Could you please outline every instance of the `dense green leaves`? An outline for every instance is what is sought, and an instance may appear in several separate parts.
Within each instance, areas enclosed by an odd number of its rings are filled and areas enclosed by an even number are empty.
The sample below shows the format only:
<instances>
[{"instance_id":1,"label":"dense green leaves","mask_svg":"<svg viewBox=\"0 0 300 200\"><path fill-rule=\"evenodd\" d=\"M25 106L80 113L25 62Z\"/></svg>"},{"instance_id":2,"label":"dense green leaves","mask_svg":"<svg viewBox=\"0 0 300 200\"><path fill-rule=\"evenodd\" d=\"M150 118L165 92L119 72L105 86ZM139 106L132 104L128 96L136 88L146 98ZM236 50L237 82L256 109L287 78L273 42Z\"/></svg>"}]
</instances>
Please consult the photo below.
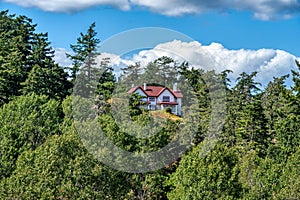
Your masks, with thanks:
<instances>
[{"instance_id":1,"label":"dense green leaves","mask_svg":"<svg viewBox=\"0 0 300 200\"><path fill-rule=\"evenodd\" d=\"M54 100L50 100L45 96L39 96L32 94L25 96L21 96L0 108L0 153L1 151L0 160L0 178L9 176L15 167L15 162L20 154L28 150L36 148L44 142L47 136L60 133L59 128L63 116L59 102Z\"/></svg>"},{"instance_id":2,"label":"dense green leaves","mask_svg":"<svg viewBox=\"0 0 300 200\"><path fill-rule=\"evenodd\" d=\"M7 10L0 13L0 64L0 105L7 102L11 99L22 94L27 94L33 92L37 94L44 94L56 99L63 99L68 93L71 85L67 79L67 75L60 66L59 66L53 62L54 53L48 41L47 33L36 33L35 30L36 25L32 25L32 20L24 16L9 15Z\"/></svg>"},{"instance_id":3,"label":"dense green leaves","mask_svg":"<svg viewBox=\"0 0 300 200\"><path fill-rule=\"evenodd\" d=\"M0 199L227 199L300 199L300 109L299 105L300 91L300 63L296 61L299 70L292 70L293 85L286 87L285 82L289 75L274 78L264 89L255 80L256 72L248 74L244 72L240 74L235 85L231 85L227 74L231 71L226 70L219 74L213 71L191 68L186 61L178 65L172 58L161 57L143 66L139 63L124 67L123 72L118 81L126 86L118 87L112 66L107 58L96 64L97 46L100 41L96 36L95 23L90 26L85 34L81 33L76 44L70 46L74 53L67 56L73 61L72 67L66 71L53 61L54 53L46 33L36 33L32 20L24 16L9 15L7 11L1 11L0 16L0 194ZM132 174L111 169L95 158L93 154L107 149L96 149L99 136L90 125L99 126L107 138L120 148L133 153L147 153L159 150L169 144L176 134L183 134L182 124L187 129L196 130L191 149L172 163L155 172ZM119 99L113 96L122 90L128 91L129 87L146 82L152 85L163 85L170 86L177 81L181 83L180 88L185 97L193 97L183 102L183 111L189 108L195 112L189 117L199 119L199 123L189 123L184 117L175 119L167 118L172 115L162 111L161 120L154 121L153 111L144 110L140 95L132 95L127 105L117 104ZM116 109L121 112L128 110L129 120L121 120L113 113L112 102L116 102ZM74 93L88 94L88 98L69 96L72 84L79 80L81 84ZM74 121L77 115L82 117L76 120L86 125L85 134L78 137L79 130ZM227 113L214 113L212 103L213 99L216 107L226 107ZM213 96L214 92L223 88L226 93L226 102L220 100L225 96ZM209 123L216 117L224 117L225 123ZM147 138L141 137L144 133L153 135ZM144 128L149 125L153 126L153 131ZM137 131L132 124L142 128ZM67 72L72 76L69 82ZM141 164L127 160L131 164ZM88 102L95 102L92 106ZM95 93L92 97L91 90ZM90 114L94 117L91 121Z\"/></svg>"},{"instance_id":4,"label":"dense green leaves","mask_svg":"<svg viewBox=\"0 0 300 200\"><path fill-rule=\"evenodd\" d=\"M82 72L86 73L88 79L90 79L95 75L93 72L93 65L95 65L95 57L100 54L97 51L97 46L100 42L100 40L96 38L97 33L95 30L96 23L92 23L89 27L86 34L80 33L80 37L77 38L77 43L70 46L74 53L74 55L68 54L66 55L72 60L73 64L70 69L71 75L72 80L75 80L79 72L83 73Z\"/></svg>"},{"instance_id":5,"label":"dense green leaves","mask_svg":"<svg viewBox=\"0 0 300 200\"><path fill-rule=\"evenodd\" d=\"M205 142L195 148L181 160L180 164L175 173L173 174L168 182L174 189L167 195L171 199L217 199L235 199L239 198L241 187L240 183L238 181L238 169L237 171L238 158L237 153L233 149L229 149L219 143L211 152L202 151L206 144Z\"/></svg>"},{"instance_id":6,"label":"dense green leaves","mask_svg":"<svg viewBox=\"0 0 300 200\"><path fill-rule=\"evenodd\" d=\"M20 156L16 164L16 169L12 176L3 181L0 193L0 198L21 199L123 199L128 191L128 184L126 180L126 176L120 172L114 171L99 163L90 155L82 145L78 137L71 132L60 135L56 135L48 138L46 142L35 150L31 150L24 153Z\"/></svg>"}]
</instances>

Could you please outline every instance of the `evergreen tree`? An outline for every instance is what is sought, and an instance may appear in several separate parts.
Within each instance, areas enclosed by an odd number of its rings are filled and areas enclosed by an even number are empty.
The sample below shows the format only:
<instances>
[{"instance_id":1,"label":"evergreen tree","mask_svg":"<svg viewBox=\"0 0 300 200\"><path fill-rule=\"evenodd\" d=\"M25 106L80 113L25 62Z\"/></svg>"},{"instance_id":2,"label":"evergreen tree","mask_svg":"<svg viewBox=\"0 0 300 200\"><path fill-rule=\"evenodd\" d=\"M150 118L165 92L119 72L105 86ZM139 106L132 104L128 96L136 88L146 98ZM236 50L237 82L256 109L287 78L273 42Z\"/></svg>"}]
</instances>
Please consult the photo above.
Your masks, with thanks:
<instances>
[{"instance_id":1,"label":"evergreen tree","mask_svg":"<svg viewBox=\"0 0 300 200\"><path fill-rule=\"evenodd\" d=\"M38 94L45 94L58 99L64 98L67 94L70 87L67 77L64 71L53 62L54 53L48 41L47 33L35 33L35 27L37 26L32 24L32 20L24 16L9 15L7 10L0 13L0 43L1 47L0 54L0 105L7 102L14 97L32 92L36 92Z\"/></svg>"},{"instance_id":2,"label":"evergreen tree","mask_svg":"<svg viewBox=\"0 0 300 200\"><path fill-rule=\"evenodd\" d=\"M296 96L299 101L300 97L300 71L299 73L300 67L300 61L297 60L295 61L298 68L298 71L292 70L293 82L294 82L293 91L297 92L296 93Z\"/></svg>"},{"instance_id":3,"label":"evergreen tree","mask_svg":"<svg viewBox=\"0 0 300 200\"><path fill-rule=\"evenodd\" d=\"M0 56L0 105L7 102L14 96L20 95L21 83L25 81L27 77L28 73L32 67L30 58L33 35L36 25L32 25L32 20L24 16L9 15L7 11L0 11L0 46L1 44Z\"/></svg>"},{"instance_id":4,"label":"evergreen tree","mask_svg":"<svg viewBox=\"0 0 300 200\"><path fill-rule=\"evenodd\" d=\"M145 67L144 73L141 76L141 81L142 79L144 83L147 83L147 85L154 85L158 84L164 86L164 81L160 75L160 71L159 67L156 63L152 62L149 62Z\"/></svg>"},{"instance_id":5,"label":"evergreen tree","mask_svg":"<svg viewBox=\"0 0 300 200\"><path fill-rule=\"evenodd\" d=\"M112 95L116 85L116 81L115 76L113 73L113 67L109 65L109 58L105 59L103 59L100 64L100 67L101 75L98 81L97 90L97 94L105 101L109 100L110 99Z\"/></svg>"},{"instance_id":6,"label":"evergreen tree","mask_svg":"<svg viewBox=\"0 0 300 200\"><path fill-rule=\"evenodd\" d=\"M34 36L31 59L33 67L29 73L27 79L22 85L23 86L22 90L23 94L27 94L33 92L37 94L43 94L48 96L51 98L59 99L61 100L67 96L71 87L71 83L67 79L67 74L61 67L54 63L53 59L54 55L54 52L50 46L50 42L48 42L47 34L35 34Z\"/></svg>"},{"instance_id":7,"label":"evergreen tree","mask_svg":"<svg viewBox=\"0 0 300 200\"><path fill-rule=\"evenodd\" d=\"M74 53L74 55L68 54L67 53L67 57L71 59L73 63L72 67L70 68L69 69L71 74L71 78L74 82L79 72L80 73L84 74L87 78L89 80L96 76L96 74L94 74L95 68L95 57L100 54L97 51L98 43L99 45L100 41L97 37L96 39L97 33L95 30L96 24L92 23L89 27L86 34L80 33L80 37L77 38L77 43L75 44L70 45L70 47Z\"/></svg>"},{"instance_id":8,"label":"evergreen tree","mask_svg":"<svg viewBox=\"0 0 300 200\"><path fill-rule=\"evenodd\" d=\"M134 85L138 85L143 84L139 81L141 80L142 68L139 62L134 64L130 65L123 68L121 68L122 72L122 74L120 78L120 83L125 84L130 87L130 86Z\"/></svg>"},{"instance_id":9,"label":"evergreen tree","mask_svg":"<svg viewBox=\"0 0 300 200\"><path fill-rule=\"evenodd\" d=\"M169 57L164 56L154 60L154 62L152 63L156 64L159 70L158 72L159 76L161 79L160 84L170 87L176 81L178 74L178 68L177 64L173 59Z\"/></svg>"}]
</instances>

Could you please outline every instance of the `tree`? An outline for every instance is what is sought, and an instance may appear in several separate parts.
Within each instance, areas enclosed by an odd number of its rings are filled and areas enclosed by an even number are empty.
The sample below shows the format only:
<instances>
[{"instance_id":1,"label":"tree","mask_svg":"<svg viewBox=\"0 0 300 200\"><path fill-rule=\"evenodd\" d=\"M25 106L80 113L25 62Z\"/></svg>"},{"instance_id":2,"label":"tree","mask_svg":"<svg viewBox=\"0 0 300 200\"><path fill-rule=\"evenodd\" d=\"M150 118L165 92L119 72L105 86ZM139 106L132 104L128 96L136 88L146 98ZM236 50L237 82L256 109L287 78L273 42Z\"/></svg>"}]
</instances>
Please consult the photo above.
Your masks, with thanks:
<instances>
[{"instance_id":1,"label":"tree","mask_svg":"<svg viewBox=\"0 0 300 200\"><path fill-rule=\"evenodd\" d=\"M64 72L62 68L56 64L52 64L54 65L50 68L43 68L38 65L35 65L29 74L27 79L26 80L23 84L24 88L22 88L23 93L26 94L33 92L39 95L46 95L51 98L58 100L63 100L69 93L70 88L71 90L71 83L67 80L67 76L66 72Z\"/></svg>"},{"instance_id":2,"label":"tree","mask_svg":"<svg viewBox=\"0 0 300 200\"><path fill-rule=\"evenodd\" d=\"M299 73L300 67L300 61L297 60L295 61L298 68L298 71L294 70L291 71L292 73L294 85L292 89L296 92L296 96L299 101L300 95L300 71Z\"/></svg>"},{"instance_id":3,"label":"tree","mask_svg":"<svg viewBox=\"0 0 300 200\"><path fill-rule=\"evenodd\" d=\"M242 199L252 200L259 199L275 199L275 195L278 191L280 182L280 178L284 165L283 163L276 163L273 159L267 158L261 159L258 154L253 150L245 154L241 159L240 170L241 172L239 176L240 180L243 185L243 190L244 190Z\"/></svg>"},{"instance_id":4,"label":"tree","mask_svg":"<svg viewBox=\"0 0 300 200\"><path fill-rule=\"evenodd\" d=\"M159 67L156 63L152 62L149 62L145 67L144 72L141 76L141 80L143 80L148 85L159 84L164 86L164 78L163 80L160 74L160 70Z\"/></svg>"},{"instance_id":5,"label":"tree","mask_svg":"<svg viewBox=\"0 0 300 200\"><path fill-rule=\"evenodd\" d=\"M163 85L167 86L171 86L176 80L178 76L178 68L177 64L172 58L165 56L155 59L153 63L157 65L159 69L158 74L159 74Z\"/></svg>"},{"instance_id":6,"label":"tree","mask_svg":"<svg viewBox=\"0 0 300 200\"><path fill-rule=\"evenodd\" d=\"M36 92L38 94L45 94L58 99L64 98L68 92L68 90L71 86L67 79L66 73L53 61L54 53L48 41L47 33L35 33L35 29L36 25L32 24L32 20L24 16L9 15L7 10L0 13L0 43L1 47L0 54L0 105L8 102L16 96L32 92Z\"/></svg>"},{"instance_id":7,"label":"tree","mask_svg":"<svg viewBox=\"0 0 300 200\"><path fill-rule=\"evenodd\" d=\"M59 102L52 100L48 100L47 96L39 96L34 94L30 94L25 96L21 96L0 108L0 139L1 137L0 146L0 179L4 177L9 177L15 168L15 163L19 155L28 150L37 148L38 146L42 144L49 135L58 134L60 133L59 127L62 120L62 111Z\"/></svg>"},{"instance_id":8,"label":"tree","mask_svg":"<svg viewBox=\"0 0 300 200\"><path fill-rule=\"evenodd\" d=\"M0 197L3 199L78 199L124 199L129 189L129 184L126 178L127 174L110 169L97 161L93 157L84 147L72 128L70 127L69 131L61 135L55 135L48 138L45 143L34 150L29 150L23 153L19 158L16 164L16 169L12 176L2 181L0 192Z\"/></svg>"},{"instance_id":9,"label":"tree","mask_svg":"<svg viewBox=\"0 0 300 200\"><path fill-rule=\"evenodd\" d=\"M71 79L74 81L79 73L83 73L88 77L86 78L91 79L96 74L93 74L94 70L93 66L96 64L95 61L95 57L100 54L97 51L97 47L100 42L100 40L96 38L97 33L95 30L96 23L92 23L89 27L86 34L80 33L80 37L77 38L77 43L72 45L70 45L70 47L74 53L74 55L68 54L65 55L72 60L73 64L71 68L69 68L69 69L71 73Z\"/></svg>"},{"instance_id":10,"label":"tree","mask_svg":"<svg viewBox=\"0 0 300 200\"><path fill-rule=\"evenodd\" d=\"M284 171L283 172L279 179L279 187L277 188L281 188L274 194L275 198L273 199L299 199L300 197L300 173L299 169L300 161L300 148L298 147L297 151L289 157L282 171Z\"/></svg>"},{"instance_id":11,"label":"tree","mask_svg":"<svg viewBox=\"0 0 300 200\"><path fill-rule=\"evenodd\" d=\"M7 10L0 12L0 46L1 44L0 56L0 105L7 102L14 96L20 95L21 83L25 81L28 73L32 67L30 58L31 52L31 47L33 40L33 34L36 25L32 25L32 20L24 16L9 15Z\"/></svg>"},{"instance_id":12,"label":"tree","mask_svg":"<svg viewBox=\"0 0 300 200\"><path fill-rule=\"evenodd\" d=\"M236 152L232 149L227 149L223 144L218 144L205 156L205 143L201 143L189 153L183 157L175 173L171 174L168 183L173 189L167 194L169 199L210 199L236 199L240 197L241 185L238 180L238 169L237 171L238 158Z\"/></svg>"},{"instance_id":13,"label":"tree","mask_svg":"<svg viewBox=\"0 0 300 200\"><path fill-rule=\"evenodd\" d=\"M109 65L109 58L105 58L107 59L103 59L101 63L100 62L101 77L100 76L98 83L99 81L97 93L101 95L104 95L106 100L108 100L111 96L115 87L115 83L116 81L115 77L113 73L113 67Z\"/></svg>"},{"instance_id":14,"label":"tree","mask_svg":"<svg viewBox=\"0 0 300 200\"><path fill-rule=\"evenodd\" d=\"M71 83L67 79L67 73L63 69L63 68L54 63L53 59L54 55L54 52L50 46L48 41L47 34L34 34L34 40L32 52L32 61L33 67L29 73L27 78L25 82L20 84L24 87L21 89L24 95L33 92L37 94L42 95L43 94L55 99L61 100L67 96L71 87Z\"/></svg>"},{"instance_id":15,"label":"tree","mask_svg":"<svg viewBox=\"0 0 300 200\"><path fill-rule=\"evenodd\" d=\"M237 139L238 144L241 148L245 148L246 151L253 149L257 150L260 154L260 156L266 155L266 150L270 141L266 126L267 121L264 115L263 110L261 105L261 101L256 100L245 106L243 110L240 112L236 122L236 126L235 131Z\"/></svg>"},{"instance_id":16,"label":"tree","mask_svg":"<svg viewBox=\"0 0 300 200\"><path fill-rule=\"evenodd\" d=\"M285 162L289 155L296 152L300 144L300 116L293 113L290 113L285 117L276 122L275 126L276 134L276 146L278 146L280 150L277 154L282 161Z\"/></svg>"},{"instance_id":17,"label":"tree","mask_svg":"<svg viewBox=\"0 0 300 200\"><path fill-rule=\"evenodd\" d=\"M122 74L120 78L121 83L125 84L129 86L136 85L140 84L141 74L142 68L140 64L141 63L136 63L125 67L120 70L122 70Z\"/></svg>"},{"instance_id":18,"label":"tree","mask_svg":"<svg viewBox=\"0 0 300 200\"><path fill-rule=\"evenodd\" d=\"M228 123L230 123L230 127L227 127L227 131L232 133L228 134L234 137L234 142L242 149L248 151L252 149L260 150L261 156L265 155L265 150L267 145L269 141L269 136L266 131L267 120L264 114L263 108L261 103L261 99L260 88L258 87L259 83L258 83L253 80L257 73L254 72L250 74L243 73L237 78L238 82L229 96L229 100L228 109L230 114L230 118Z\"/></svg>"},{"instance_id":19,"label":"tree","mask_svg":"<svg viewBox=\"0 0 300 200\"><path fill-rule=\"evenodd\" d=\"M262 100L262 107L263 105L265 115L268 120L268 132L271 134L275 135L275 123L281 118L286 115L287 109L288 105L289 106L292 95L291 91L286 88L285 81L289 76L290 75L285 75L283 76L278 78L274 78L274 80L268 84L263 93Z\"/></svg>"},{"instance_id":20,"label":"tree","mask_svg":"<svg viewBox=\"0 0 300 200\"><path fill-rule=\"evenodd\" d=\"M233 89L234 94L236 97L238 102L236 102L239 107L242 107L253 100L253 97L260 92L260 88L259 87L260 83L254 81L254 77L256 76L257 72L252 72L250 75L244 72L240 74L240 75L237 79L238 83L236 85Z\"/></svg>"}]
</instances>

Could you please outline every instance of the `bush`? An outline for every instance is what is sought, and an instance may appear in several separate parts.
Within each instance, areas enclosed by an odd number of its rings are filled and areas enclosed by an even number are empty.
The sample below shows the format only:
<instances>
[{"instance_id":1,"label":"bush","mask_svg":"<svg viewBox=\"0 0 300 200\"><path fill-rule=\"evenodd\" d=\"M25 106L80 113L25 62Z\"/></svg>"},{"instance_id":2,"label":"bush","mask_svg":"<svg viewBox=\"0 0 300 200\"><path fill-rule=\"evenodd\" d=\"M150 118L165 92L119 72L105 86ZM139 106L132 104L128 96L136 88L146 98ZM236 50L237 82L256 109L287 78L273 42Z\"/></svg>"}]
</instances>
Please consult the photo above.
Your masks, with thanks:
<instances>
[{"instance_id":1,"label":"bush","mask_svg":"<svg viewBox=\"0 0 300 200\"><path fill-rule=\"evenodd\" d=\"M171 108L169 107L167 107L165 111L166 111L166 112L171 114L172 112Z\"/></svg>"}]
</instances>

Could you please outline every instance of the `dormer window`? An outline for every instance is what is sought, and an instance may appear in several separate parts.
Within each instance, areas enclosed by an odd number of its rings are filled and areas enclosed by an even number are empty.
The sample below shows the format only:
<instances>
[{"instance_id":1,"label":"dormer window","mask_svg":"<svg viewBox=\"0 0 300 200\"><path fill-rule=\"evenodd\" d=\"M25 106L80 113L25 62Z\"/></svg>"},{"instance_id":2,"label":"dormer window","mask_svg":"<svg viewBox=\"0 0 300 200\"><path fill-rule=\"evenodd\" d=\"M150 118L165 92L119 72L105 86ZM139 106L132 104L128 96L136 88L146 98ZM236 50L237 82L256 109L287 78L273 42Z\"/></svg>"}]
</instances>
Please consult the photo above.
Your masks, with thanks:
<instances>
[{"instance_id":1,"label":"dormer window","mask_svg":"<svg viewBox=\"0 0 300 200\"><path fill-rule=\"evenodd\" d=\"M170 96L163 96L163 102L170 102Z\"/></svg>"}]
</instances>

